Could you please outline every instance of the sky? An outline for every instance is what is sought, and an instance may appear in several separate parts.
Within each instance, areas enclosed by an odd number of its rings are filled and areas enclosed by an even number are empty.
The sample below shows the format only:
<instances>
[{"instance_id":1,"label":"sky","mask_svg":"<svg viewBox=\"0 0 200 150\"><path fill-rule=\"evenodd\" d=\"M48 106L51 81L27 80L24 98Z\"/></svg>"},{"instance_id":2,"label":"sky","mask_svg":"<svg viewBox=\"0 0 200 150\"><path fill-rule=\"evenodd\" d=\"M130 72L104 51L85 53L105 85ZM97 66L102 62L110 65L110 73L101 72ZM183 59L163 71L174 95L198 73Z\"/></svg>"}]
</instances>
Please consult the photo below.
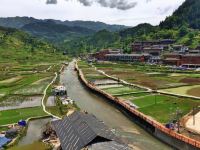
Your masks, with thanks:
<instances>
[{"instance_id":1,"label":"sky","mask_svg":"<svg viewBox=\"0 0 200 150\"><path fill-rule=\"evenodd\" d=\"M72 21L73 20L80 20L99 21L104 22L110 24L118 24L130 26L135 26L141 23L150 23L153 25L157 25L168 16L172 14L185 0L0 0L0 17L7 17L24 16L33 17L39 19L47 19L68 20Z\"/></svg>"}]
</instances>

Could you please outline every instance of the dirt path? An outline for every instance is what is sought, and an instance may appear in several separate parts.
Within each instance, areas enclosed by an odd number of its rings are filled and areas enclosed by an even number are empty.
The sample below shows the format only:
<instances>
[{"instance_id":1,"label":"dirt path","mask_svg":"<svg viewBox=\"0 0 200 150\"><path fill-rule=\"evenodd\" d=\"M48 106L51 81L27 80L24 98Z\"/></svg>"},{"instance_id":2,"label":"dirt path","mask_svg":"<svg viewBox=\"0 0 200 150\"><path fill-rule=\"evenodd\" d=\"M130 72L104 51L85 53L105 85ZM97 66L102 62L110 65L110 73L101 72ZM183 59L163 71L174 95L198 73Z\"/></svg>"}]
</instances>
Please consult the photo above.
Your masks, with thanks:
<instances>
[{"instance_id":1,"label":"dirt path","mask_svg":"<svg viewBox=\"0 0 200 150\"><path fill-rule=\"evenodd\" d=\"M61 118L52 114L46 110L46 107L44 103L46 102L44 102L47 92L48 88L54 83L58 76L58 75L55 71L55 76L53 80L48 84L43 93L44 94L42 100L42 107L44 112L53 117L58 119L62 119Z\"/></svg>"},{"instance_id":2,"label":"dirt path","mask_svg":"<svg viewBox=\"0 0 200 150\"><path fill-rule=\"evenodd\" d=\"M200 112L196 114L194 118L193 117L192 115L188 120L185 125L186 127L187 128L192 131L196 132L196 133L200 134ZM195 123L193 120L195 117Z\"/></svg>"}]
</instances>

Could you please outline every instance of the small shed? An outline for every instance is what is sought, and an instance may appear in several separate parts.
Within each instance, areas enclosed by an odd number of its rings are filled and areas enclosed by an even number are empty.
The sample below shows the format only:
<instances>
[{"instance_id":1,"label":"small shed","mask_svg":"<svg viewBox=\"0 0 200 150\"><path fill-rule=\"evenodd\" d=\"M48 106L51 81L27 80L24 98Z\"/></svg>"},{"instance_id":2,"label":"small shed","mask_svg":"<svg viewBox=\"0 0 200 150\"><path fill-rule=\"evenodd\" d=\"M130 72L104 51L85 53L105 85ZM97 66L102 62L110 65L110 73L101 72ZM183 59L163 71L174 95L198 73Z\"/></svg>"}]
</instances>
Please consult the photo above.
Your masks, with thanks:
<instances>
[{"instance_id":1,"label":"small shed","mask_svg":"<svg viewBox=\"0 0 200 150\"><path fill-rule=\"evenodd\" d=\"M114 145L115 149L116 150L129 150L128 146L122 143L120 139L115 136L103 122L98 120L94 115L80 112L75 112L69 116L66 117L62 120L53 121L52 124L54 130L55 130L58 137L61 143L61 146L63 150L80 150L83 148L90 147L94 144L100 143L104 146L112 148ZM98 147L101 145L95 145L92 147Z\"/></svg>"},{"instance_id":2,"label":"small shed","mask_svg":"<svg viewBox=\"0 0 200 150\"><path fill-rule=\"evenodd\" d=\"M0 135L0 149L4 146L10 142L11 142L11 139L9 139L2 135Z\"/></svg>"},{"instance_id":3,"label":"small shed","mask_svg":"<svg viewBox=\"0 0 200 150\"><path fill-rule=\"evenodd\" d=\"M67 95L67 92L66 87L62 86L57 86L53 88L53 95L58 96L63 96Z\"/></svg>"}]
</instances>

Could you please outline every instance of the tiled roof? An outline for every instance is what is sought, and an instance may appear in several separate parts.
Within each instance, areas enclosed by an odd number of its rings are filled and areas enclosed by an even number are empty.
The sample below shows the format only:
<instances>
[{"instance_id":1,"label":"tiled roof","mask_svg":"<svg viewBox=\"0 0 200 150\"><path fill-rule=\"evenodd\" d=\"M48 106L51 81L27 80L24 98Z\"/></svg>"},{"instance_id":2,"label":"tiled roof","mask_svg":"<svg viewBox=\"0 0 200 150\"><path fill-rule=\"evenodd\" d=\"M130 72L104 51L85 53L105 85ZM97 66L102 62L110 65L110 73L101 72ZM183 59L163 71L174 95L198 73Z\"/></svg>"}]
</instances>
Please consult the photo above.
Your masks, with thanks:
<instances>
[{"instance_id":1,"label":"tiled roof","mask_svg":"<svg viewBox=\"0 0 200 150\"><path fill-rule=\"evenodd\" d=\"M65 150L79 150L90 144L91 144L91 142L97 138L100 138L106 141L116 141L120 142L114 134L106 127L104 123L98 120L95 116L91 114L87 114L79 112L76 112L71 115L67 117L66 117L62 120L53 121L52 123L53 127L55 130L57 135L60 140L62 149Z\"/></svg>"}]
</instances>

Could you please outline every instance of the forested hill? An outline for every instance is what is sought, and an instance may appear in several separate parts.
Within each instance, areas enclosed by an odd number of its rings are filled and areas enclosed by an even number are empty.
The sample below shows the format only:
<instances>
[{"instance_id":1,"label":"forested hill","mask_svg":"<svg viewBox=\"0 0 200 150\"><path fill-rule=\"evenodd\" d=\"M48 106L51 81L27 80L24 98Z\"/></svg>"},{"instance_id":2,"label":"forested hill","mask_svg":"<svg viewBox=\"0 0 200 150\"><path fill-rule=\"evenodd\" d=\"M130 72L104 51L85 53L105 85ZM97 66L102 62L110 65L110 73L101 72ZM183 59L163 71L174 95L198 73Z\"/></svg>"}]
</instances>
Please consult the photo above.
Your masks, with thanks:
<instances>
[{"instance_id":1,"label":"forested hill","mask_svg":"<svg viewBox=\"0 0 200 150\"><path fill-rule=\"evenodd\" d=\"M0 28L0 53L1 53L0 57L0 61L3 62L8 62L6 61L22 63L33 62L45 62L45 60L55 60L56 56L61 54L55 52L58 50L52 45L46 42L36 39L25 33L16 29L1 27Z\"/></svg>"},{"instance_id":2,"label":"forested hill","mask_svg":"<svg viewBox=\"0 0 200 150\"><path fill-rule=\"evenodd\" d=\"M45 22L38 22L32 23L25 25L21 28L22 30L27 32L34 36L48 40L57 44L62 44L63 41L68 40L74 39L78 37L82 37L94 34L96 32L93 30L77 26L68 26L60 24L57 24L53 21L49 20Z\"/></svg>"},{"instance_id":3,"label":"forested hill","mask_svg":"<svg viewBox=\"0 0 200 150\"><path fill-rule=\"evenodd\" d=\"M165 21L161 22L160 27L163 28L167 28L167 29L180 27L180 26L184 25L188 25L191 28L196 29L200 29L200 0L186 0L173 14L172 16L168 17Z\"/></svg>"},{"instance_id":4,"label":"forested hill","mask_svg":"<svg viewBox=\"0 0 200 150\"><path fill-rule=\"evenodd\" d=\"M63 21L51 19L43 19L45 20L38 19L31 17L9 17L7 18L0 18L0 26L15 28L17 28L19 29L26 25L34 23L42 22L46 22L50 21L55 23L59 25L65 25L69 27L79 27L86 28L91 30L98 31L106 29L106 30L114 32L114 31L118 31L122 29L128 28L127 26L121 25L112 25L101 22L89 21L80 21L82 20L76 21L67 21L69 20Z\"/></svg>"}]
</instances>

